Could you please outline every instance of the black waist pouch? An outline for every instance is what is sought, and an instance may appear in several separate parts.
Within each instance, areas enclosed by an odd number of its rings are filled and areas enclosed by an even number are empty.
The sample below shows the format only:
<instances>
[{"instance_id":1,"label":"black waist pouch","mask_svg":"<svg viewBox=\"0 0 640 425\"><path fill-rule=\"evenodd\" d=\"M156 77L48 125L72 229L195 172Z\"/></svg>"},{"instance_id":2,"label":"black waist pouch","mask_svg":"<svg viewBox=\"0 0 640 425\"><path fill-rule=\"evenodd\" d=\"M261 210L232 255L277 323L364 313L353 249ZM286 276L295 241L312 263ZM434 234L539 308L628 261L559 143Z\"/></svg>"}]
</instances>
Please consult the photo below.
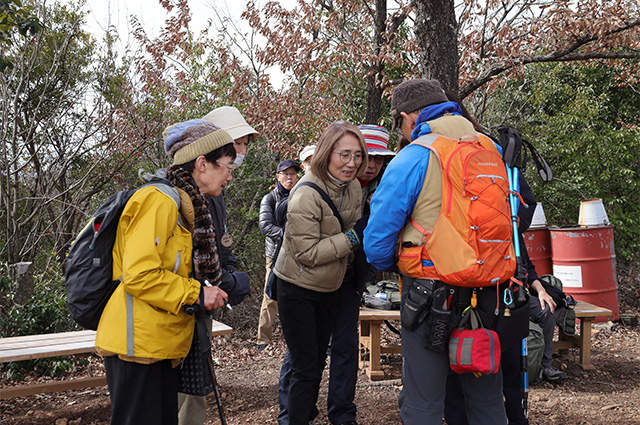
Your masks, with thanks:
<instances>
[{"instance_id":1,"label":"black waist pouch","mask_svg":"<svg viewBox=\"0 0 640 425\"><path fill-rule=\"evenodd\" d=\"M502 351L514 344L517 343L528 336L529 332L530 299L528 293L522 287L518 287L518 291L524 291L525 301L517 301L518 295L516 290L512 291L511 304L507 306L505 303L504 291L508 290L508 286L504 284L499 287L497 295L495 287L485 287L478 291L478 306L477 311L485 327L495 331L499 337Z\"/></svg>"},{"instance_id":2,"label":"black waist pouch","mask_svg":"<svg viewBox=\"0 0 640 425\"><path fill-rule=\"evenodd\" d=\"M460 288L437 281L433 293L433 300L427 320L425 339L425 348L438 353L444 353L448 352L448 345L451 332L458 326L461 319L461 309L459 308L460 298Z\"/></svg>"},{"instance_id":3,"label":"black waist pouch","mask_svg":"<svg viewBox=\"0 0 640 425\"><path fill-rule=\"evenodd\" d=\"M407 289L407 295L402 297L403 299L401 313L401 323L402 327L410 331L415 331L418 327L427 317L432 301L432 294L434 281L430 280L417 279L412 281L408 289L403 288L403 292Z\"/></svg>"}]
</instances>

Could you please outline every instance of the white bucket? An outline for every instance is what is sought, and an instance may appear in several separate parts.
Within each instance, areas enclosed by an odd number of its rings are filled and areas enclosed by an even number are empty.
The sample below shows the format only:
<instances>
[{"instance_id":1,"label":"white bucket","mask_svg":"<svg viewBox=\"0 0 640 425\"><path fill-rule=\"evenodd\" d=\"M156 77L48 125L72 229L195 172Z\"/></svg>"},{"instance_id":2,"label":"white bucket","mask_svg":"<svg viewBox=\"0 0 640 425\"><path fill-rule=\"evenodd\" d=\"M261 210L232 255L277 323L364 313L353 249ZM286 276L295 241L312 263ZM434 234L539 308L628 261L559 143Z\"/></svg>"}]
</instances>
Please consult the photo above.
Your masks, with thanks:
<instances>
[{"instance_id":1,"label":"white bucket","mask_svg":"<svg viewBox=\"0 0 640 425\"><path fill-rule=\"evenodd\" d=\"M537 203L532 219L530 226L530 228L537 228L546 227L547 225L546 218L544 212L543 207L541 203Z\"/></svg>"},{"instance_id":2,"label":"white bucket","mask_svg":"<svg viewBox=\"0 0 640 425\"><path fill-rule=\"evenodd\" d=\"M593 199L589 200L585 200L581 202L579 217L579 225L584 227L601 226L605 226L610 224L608 217L603 204L602 199Z\"/></svg>"}]
</instances>

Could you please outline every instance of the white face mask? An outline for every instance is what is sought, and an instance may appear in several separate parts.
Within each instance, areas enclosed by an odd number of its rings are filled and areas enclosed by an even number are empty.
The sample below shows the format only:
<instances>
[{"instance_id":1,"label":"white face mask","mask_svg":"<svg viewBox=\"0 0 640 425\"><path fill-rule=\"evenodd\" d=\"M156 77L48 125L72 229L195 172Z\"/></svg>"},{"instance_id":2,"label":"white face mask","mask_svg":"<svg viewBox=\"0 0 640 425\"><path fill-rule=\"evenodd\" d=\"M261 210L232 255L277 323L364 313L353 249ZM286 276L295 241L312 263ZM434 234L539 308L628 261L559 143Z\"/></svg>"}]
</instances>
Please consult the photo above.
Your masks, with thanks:
<instances>
[{"instance_id":1,"label":"white face mask","mask_svg":"<svg viewBox=\"0 0 640 425\"><path fill-rule=\"evenodd\" d=\"M243 162L245 155L241 154L237 153L239 154L236 154L236 157L232 165L235 168L237 168L241 166Z\"/></svg>"}]
</instances>

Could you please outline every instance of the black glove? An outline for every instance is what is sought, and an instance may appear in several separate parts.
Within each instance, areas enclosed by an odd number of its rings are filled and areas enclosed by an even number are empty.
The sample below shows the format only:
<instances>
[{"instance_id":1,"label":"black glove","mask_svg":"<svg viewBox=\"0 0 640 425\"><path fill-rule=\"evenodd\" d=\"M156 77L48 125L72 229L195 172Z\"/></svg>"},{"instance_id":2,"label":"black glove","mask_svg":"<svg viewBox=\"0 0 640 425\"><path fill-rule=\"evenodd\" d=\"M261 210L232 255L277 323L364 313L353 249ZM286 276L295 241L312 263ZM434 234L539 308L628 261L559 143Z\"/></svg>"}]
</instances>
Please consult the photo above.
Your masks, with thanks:
<instances>
[{"instance_id":1,"label":"black glove","mask_svg":"<svg viewBox=\"0 0 640 425\"><path fill-rule=\"evenodd\" d=\"M231 274L232 279L233 277L234 284L232 288L227 292L228 296L228 301L231 306L236 305L242 302L247 294L250 292L250 284L249 277L246 273L242 272L236 272Z\"/></svg>"}]
</instances>

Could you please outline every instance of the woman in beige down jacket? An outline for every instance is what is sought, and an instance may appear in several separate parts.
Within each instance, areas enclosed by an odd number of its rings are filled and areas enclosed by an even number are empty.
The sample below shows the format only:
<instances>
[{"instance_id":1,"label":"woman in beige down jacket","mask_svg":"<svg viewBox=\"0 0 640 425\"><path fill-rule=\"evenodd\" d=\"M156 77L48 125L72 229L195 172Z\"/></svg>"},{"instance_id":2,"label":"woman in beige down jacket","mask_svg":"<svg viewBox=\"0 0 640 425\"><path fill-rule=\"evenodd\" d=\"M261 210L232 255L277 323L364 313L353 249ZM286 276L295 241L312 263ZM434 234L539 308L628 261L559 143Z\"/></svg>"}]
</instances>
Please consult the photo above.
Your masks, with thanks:
<instances>
[{"instance_id":1,"label":"woman in beige down jacket","mask_svg":"<svg viewBox=\"0 0 640 425\"><path fill-rule=\"evenodd\" d=\"M361 189L355 177L367 166L367 149L362 135L356 126L339 120L329 126L320 137L311 165L311 172L306 174L292 191L289 198L287 219L282 246L274 270L278 278L277 291L278 308L286 341L290 351L292 372L288 396L289 424L307 424L317 416L318 412L316 405L319 386L326 359L326 353L337 308L338 293L354 250L361 245L363 224L358 221L361 215ZM304 182L314 183L330 197L342 218L343 227L331 207L314 187L306 186Z\"/></svg>"}]
</instances>

